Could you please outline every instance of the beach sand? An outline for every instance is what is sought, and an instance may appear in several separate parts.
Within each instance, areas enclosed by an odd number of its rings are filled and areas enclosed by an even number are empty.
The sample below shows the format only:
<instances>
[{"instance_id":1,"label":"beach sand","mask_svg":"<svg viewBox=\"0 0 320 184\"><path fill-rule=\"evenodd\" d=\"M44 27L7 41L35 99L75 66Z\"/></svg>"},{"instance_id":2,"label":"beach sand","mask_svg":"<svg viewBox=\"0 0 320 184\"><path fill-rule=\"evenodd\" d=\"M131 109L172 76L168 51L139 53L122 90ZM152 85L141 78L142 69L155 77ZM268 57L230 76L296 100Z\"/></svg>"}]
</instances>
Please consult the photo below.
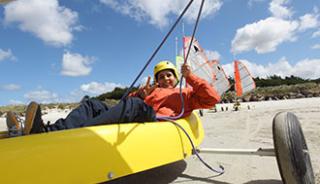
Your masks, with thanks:
<instances>
[{"instance_id":1,"label":"beach sand","mask_svg":"<svg viewBox=\"0 0 320 184\"><path fill-rule=\"evenodd\" d=\"M217 107L218 112L211 112L206 110L203 117L201 117L205 131L205 137L201 147L204 148L229 148L244 149L273 148L272 123L273 118L278 112L289 111L295 113L300 121L309 149L314 172L316 176L316 183L320 184L320 98L307 98L301 99L241 103L240 111L232 111L233 104L218 104ZM206 154L204 153L200 156L210 165L217 168L220 163L225 169L225 173L219 176L208 169L194 156L184 160L171 164L147 171L113 181L112 184L139 183L151 183L155 184L172 183L199 184L203 183L222 184L280 184L282 183L275 156L264 157L248 155ZM222 106L224 111L220 111ZM225 110L228 106L228 111Z\"/></svg>"},{"instance_id":2,"label":"beach sand","mask_svg":"<svg viewBox=\"0 0 320 184\"><path fill-rule=\"evenodd\" d=\"M218 104L217 107L218 112L204 111L204 116L201 117L205 131L205 138L201 146L204 148L231 148L244 149L273 148L272 125L272 119L277 112L288 111L295 113L300 121L308 145L314 172L316 176L317 183L320 184L320 98L306 98L302 99L242 103L239 111L232 111L233 104ZM282 184L275 157L265 157L244 155L208 154L201 154L204 160L212 166L216 167L220 164L224 166L225 170L225 174L218 176L205 167L195 156L189 158L181 161L126 177L110 182L112 183L153 183L157 184L164 183L178 183L197 184L202 183L225 184ZM68 111L63 111L53 110L43 116L45 121L50 121L53 123L56 119L67 116ZM5 129L5 118L0 118L0 129ZM224 111L221 110L223 106Z\"/></svg>"},{"instance_id":3,"label":"beach sand","mask_svg":"<svg viewBox=\"0 0 320 184\"><path fill-rule=\"evenodd\" d=\"M243 148L253 149L261 147L266 148L273 148L272 125L273 118L278 112L289 111L294 113L300 121L309 149L313 166L314 172L317 176L317 183L320 183L319 177L320 167L320 98L308 98L306 99L301 99L274 101L255 102L247 103L241 103L240 111L226 111L222 112L212 113L207 112L202 118L206 134L202 147L221 148L234 148L245 149ZM210 179L198 181L194 183L238 183L255 184L270 183L272 184L281 183L281 178L278 169L275 157L246 156L238 155L223 155L203 154L204 161L205 160L213 165L217 163L222 164L225 168L226 172L224 175ZM208 177L213 174L202 166L201 171L192 169L194 165L199 165L199 160L190 158L187 162L187 169L183 172L187 175L194 176ZM222 104L217 106L217 111L223 107L229 106L228 110L232 109L233 104ZM250 106L250 111L247 107Z\"/></svg>"}]
</instances>

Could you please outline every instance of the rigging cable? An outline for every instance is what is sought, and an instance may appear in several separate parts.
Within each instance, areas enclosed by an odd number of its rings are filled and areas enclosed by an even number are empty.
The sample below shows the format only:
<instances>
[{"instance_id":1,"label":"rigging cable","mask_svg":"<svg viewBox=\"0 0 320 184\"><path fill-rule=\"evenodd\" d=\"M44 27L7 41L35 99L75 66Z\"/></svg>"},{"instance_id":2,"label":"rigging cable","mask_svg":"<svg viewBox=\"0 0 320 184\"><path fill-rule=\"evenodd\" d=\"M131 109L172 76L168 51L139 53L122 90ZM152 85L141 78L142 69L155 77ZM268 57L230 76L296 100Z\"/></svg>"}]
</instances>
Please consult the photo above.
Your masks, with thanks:
<instances>
[{"instance_id":1,"label":"rigging cable","mask_svg":"<svg viewBox=\"0 0 320 184\"><path fill-rule=\"evenodd\" d=\"M186 63L191 49L191 46L193 42L194 38L198 25L202 11L204 3L205 0L202 0L201 3L197 17L193 31L191 39L189 46L188 51L184 59L184 64ZM157 119L164 119L162 118L174 120L178 119L182 117L184 113L184 99L182 93L182 84L183 76L181 76L180 81L180 95L181 105L181 111L179 115L174 117L157 117Z\"/></svg>"},{"instance_id":2,"label":"rigging cable","mask_svg":"<svg viewBox=\"0 0 320 184\"><path fill-rule=\"evenodd\" d=\"M189 8L193 1L194 0L190 0L189 2L182 12L179 16L178 18L171 28L162 41L155 51L153 53L143 68L137 76L130 86L126 91L124 95L122 96L121 100L125 99L128 95L129 93L132 89L135 84L152 60L158 52L167 39L174 29L179 22L182 18L183 16Z\"/></svg>"},{"instance_id":3,"label":"rigging cable","mask_svg":"<svg viewBox=\"0 0 320 184\"><path fill-rule=\"evenodd\" d=\"M180 97L182 105L181 111L179 115L175 117L157 117L157 119L161 120L165 120L170 122L181 129L185 134L188 138L193 149L192 150L193 152L204 165L212 171L218 173L220 175L224 173L224 169L223 166L219 165L219 169L215 169L213 168L202 159L198 153L197 149L195 147L193 142L191 138L183 127L174 121L174 120L178 119L182 117L184 113L184 99L182 93L182 82L180 82ZM165 42L185 13L190 6L194 0L190 0L188 4L178 18L165 37L157 48L153 53L143 68L130 86L122 97L121 100L125 99L128 95L129 93L132 89L134 85L140 77L152 60L157 53ZM198 24L204 3L205 0L202 0L201 3L196 22L194 28L191 40L187 54L185 58L184 59L184 64L186 63L191 47ZM181 76L180 81L184 80L183 79L183 76Z\"/></svg>"},{"instance_id":4,"label":"rigging cable","mask_svg":"<svg viewBox=\"0 0 320 184\"><path fill-rule=\"evenodd\" d=\"M212 167L202 159L202 157L200 156L198 152L200 152L196 148L191 138L188 134L186 130L179 124L173 121L174 120L166 120L170 122L179 128L184 132L188 139L192 147L192 153L196 155L199 160L209 169L214 172L218 173L218 175L220 175L224 174L225 171L223 166L221 165L220 164L218 169L216 169Z\"/></svg>"},{"instance_id":5,"label":"rigging cable","mask_svg":"<svg viewBox=\"0 0 320 184\"><path fill-rule=\"evenodd\" d=\"M163 120L171 122L173 124L182 130L187 137L192 147L192 150L193 152L197 157L206 167L212 171L217 173L220 175L224 173L225 171L223 166L221 165L220 164L218 169L217 167L216 169L212 167L202 159L202 158L199 154L191 138L185 129L180 125L174 121L174 120L178 119L182 117L184 113L184 99L182 93L182 84L183 76L181 76L180 81L180 93L181 107L181 111L179 115L174 117L167 117L161 116L156 118L159 120ZM204 3L205 0L202 0L198 14L194 28L189 46L188 51L184 59L184 64L185 64L188 58L194 38L198 25L200 18L202 10Z\"/></svg>"}]
</instances>

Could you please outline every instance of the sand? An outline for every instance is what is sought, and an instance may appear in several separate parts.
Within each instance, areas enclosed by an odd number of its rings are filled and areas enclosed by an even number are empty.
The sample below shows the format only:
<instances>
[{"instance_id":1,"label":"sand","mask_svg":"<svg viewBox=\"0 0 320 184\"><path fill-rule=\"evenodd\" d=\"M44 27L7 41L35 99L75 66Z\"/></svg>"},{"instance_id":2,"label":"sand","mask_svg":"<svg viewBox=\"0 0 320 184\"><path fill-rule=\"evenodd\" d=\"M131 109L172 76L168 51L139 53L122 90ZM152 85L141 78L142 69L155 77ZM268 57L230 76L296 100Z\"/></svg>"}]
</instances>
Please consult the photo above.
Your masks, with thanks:
<instances>
[{"instance_id":1,"label":"sand","mask_svg":"<svg viewBox=\"0 0 320 184\"><path fill-rule=\"evenodd\" d=\"M272 125L273 118L276 113L284 111L289 111L295 113L299 118L308 145L313 167L317 182L316 183L320 184L320 98L307 98L303 99L241 103L240 111L232 111L233 104L218 104L217 107L218 112L205 111L204 116L201 117L205 130L206 135L201 147L206 148L233 148L242 149L273 148ZM240 155L201 154L202 158L213 167L218 167L219 163L225 167L225 174L218 176L209 170L194 156L182 161L140 173L111 182L115 184L122 183L151 183L155 184L172 183L199 184L203 183L222 184L282 184L281 177L279 173L275 157L267 157ZM220 111L222 106L224 111ZM228 106L228 111L225 110Z\"/></svg>"},{"instance_id":2,"label":"sand","mask_svg":"<svg viewBox=\"0 0 320 184\"><path fill-rule=\"evenodd\" d=\"M217 107L218 112L205 111L203 117L201 117L205 130L206 135L201 147L206 148L223 148L254 149L261 147L266 148L273 148L272 129L272 119L277 112L288 111L295 113L299 119L308 145L314 172L316 176L317 183L320 184L320 98L307 98L303 99L242 103L239 111L232 111L233 104L218 104ZM240 183L249 184L282 184L275 157L267 157L240 155L201 154L202 158L213 167L217 167L219 163L224 166L226 173L218 177L208 169L194 156L182 161L167 165L113 181L112 183L178 183L196 184L201 183L226 184L236 184ZM67 116L68 111L51 110L44 116L44 120L54 122L56 119ZM5 129L5 119L0 117L0 129ZM224 110L228 107L228 111Z\"/></svg>"},{"instance_id":3,"label":"sand","mask_svg":"<svg viewBox=\"0 0 320 184\"><path fill-rule=\"evenodd\" d=\"M277 112L288 111L295 113L299 119L306 138L310 153L314 171L318 176L318 182L319 184L320 154L320 98L309 98L307 99L301 99L277 101L272 101L248 103L242 103L240 111L227 111L215 113L205 113L204 117L202 118L206 134L202 147L225 148L257 148L261 147L268 148L273 148L272 125L272 119ZM281 183L281 178L278 169L275 157L244 156L234 155L203 155L204 159L213 164L219 163L225 166L226 172L224 175L210 179L206 181L201 180L195 183L253 183ZM211 173L203 167L199 170L193 170L193 165L199 165L198 161L191 159L187 161L188 168L184 171L186 175L206 177L209 177ZM231 110L232 104L224 104L216 107L217 109L228 106ZM248 108L249 104L250 110Z\"/></svg>"}]
</instances>

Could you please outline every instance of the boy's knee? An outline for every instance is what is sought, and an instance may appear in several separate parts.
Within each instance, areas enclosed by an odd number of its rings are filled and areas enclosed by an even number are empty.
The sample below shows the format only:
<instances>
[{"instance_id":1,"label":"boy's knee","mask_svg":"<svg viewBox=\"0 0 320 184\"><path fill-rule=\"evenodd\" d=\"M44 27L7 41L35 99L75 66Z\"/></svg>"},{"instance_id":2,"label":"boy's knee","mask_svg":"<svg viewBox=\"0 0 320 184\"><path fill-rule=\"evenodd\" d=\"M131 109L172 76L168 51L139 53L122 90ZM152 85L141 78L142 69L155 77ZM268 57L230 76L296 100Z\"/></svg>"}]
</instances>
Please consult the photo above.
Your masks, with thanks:
<instances>
[{"instance_id":1,"label":"boy's knee","mask_svg":"<svg viewBox=\"0 0 320 184\"><path fill-rule=\"evenodd\" d=\"M135 97L131 97L126 99L125 98L124 103L128 103L130 104L137 105L144 104L144 102L141 98Z\"/></svg>"}]
</instances>

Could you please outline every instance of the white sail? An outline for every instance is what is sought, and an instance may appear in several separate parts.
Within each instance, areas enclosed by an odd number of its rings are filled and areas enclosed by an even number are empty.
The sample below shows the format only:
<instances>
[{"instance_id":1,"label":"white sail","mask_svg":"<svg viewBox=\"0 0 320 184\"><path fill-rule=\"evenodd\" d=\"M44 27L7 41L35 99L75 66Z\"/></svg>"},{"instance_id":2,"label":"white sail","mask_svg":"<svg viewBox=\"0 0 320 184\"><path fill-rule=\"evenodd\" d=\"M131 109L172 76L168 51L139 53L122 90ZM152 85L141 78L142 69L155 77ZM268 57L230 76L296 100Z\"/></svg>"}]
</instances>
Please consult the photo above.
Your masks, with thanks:
<instances>
[{"instance_id":1,"label":"white sail","mask_svg":"<svg viewBox=\"0 0 320 184\"><path fill-rule=\"evenodd\" d=\"M229 81L226 76L224 71L220 65L218 61L209 61L203 50L200 45L196 39L193 39L193 40L187 60L188 65L190 66L193 73L201 78L205 80L212 86L213 86L220 96L221 96L230 88L230 84ZM191 42L191 37L184 37L184 56L186 57L188 53L189 46Z\"/></svg>"},{"instance_id":2,"label":"white sail","mask_svg":"<svg viewBox=\"0 0 320 184\"><path fill-rule=\"evenodd\" d=\"M219 63L219 62L215 60L210 62L211 68L213 71L214 76L213 76L212 80L212 84L215 88L220 96L221 96L231 87L230 84L230 83L223 69Z\"/></svg>"},{"instance_id":3,"label":"white sail","mask_svg":"<svg viewBox=\"0 0 320 184\"><path fill-rule=\"evenodd\" d=\"M235 89L236 93L238 97L243 96L244 94L249 92L256 88L256 86L252 76L247 68L242 62L238 61L234 61L234 71Z\"/></svg>"}]
</instances>

